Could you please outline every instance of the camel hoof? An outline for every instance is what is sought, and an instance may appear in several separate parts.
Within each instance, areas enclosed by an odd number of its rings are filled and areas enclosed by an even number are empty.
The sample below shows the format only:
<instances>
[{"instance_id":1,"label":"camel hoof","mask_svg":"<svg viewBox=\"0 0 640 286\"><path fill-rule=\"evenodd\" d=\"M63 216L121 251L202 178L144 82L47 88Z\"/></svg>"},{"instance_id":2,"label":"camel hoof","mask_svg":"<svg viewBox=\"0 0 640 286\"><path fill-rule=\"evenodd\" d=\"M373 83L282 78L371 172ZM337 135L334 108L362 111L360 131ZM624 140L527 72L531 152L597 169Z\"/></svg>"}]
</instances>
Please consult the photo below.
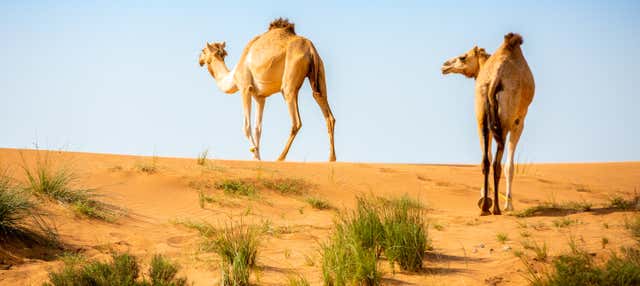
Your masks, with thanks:
<instances>
[{"instance_id":1,"label":"camel hoof","mask_svg":"<svg viewBox=\"0 0 640 286\"><path fill-rule=\"evenodd\" d=\"M493 211L493 215L501 215L501 212L499 208L495 208Z\"/></svg>"},{"instance_id":2,"label":"camel hoof","mask_svg":"<svg viewBox=\"0 0 640 286\"><path fill-rule=\"evenodd\" d=\"M513 212L514 210L512 203L510 203L509 200L506 204L505 208L504 209L505 212Z\"/></svg>"},{"instance_id":3,"label":"camel hoof","mask_svg":"<svg viewBox=\"0 0 640 286\"><path fill-rule=\"evenodd\" d=\"M481 197L477 203L479 208L482 209L486 209L487 212L492 207L493 203L492 204L492 199L487 197L488 198ZM483 207L484 204L486 204L487 205Z\"/></svg>"}]
</instances>

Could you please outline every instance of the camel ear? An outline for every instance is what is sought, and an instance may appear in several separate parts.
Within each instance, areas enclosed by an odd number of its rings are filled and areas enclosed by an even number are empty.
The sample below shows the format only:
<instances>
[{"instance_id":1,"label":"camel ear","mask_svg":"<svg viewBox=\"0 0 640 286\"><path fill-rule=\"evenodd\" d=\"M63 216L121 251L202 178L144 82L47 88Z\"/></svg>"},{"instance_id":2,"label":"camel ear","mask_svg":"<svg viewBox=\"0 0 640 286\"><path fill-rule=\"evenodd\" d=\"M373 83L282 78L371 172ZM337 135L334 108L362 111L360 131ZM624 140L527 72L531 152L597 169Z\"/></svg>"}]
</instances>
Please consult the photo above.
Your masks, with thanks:
<instances>
[{"instance_id":1,"label":"camel ear","mask_svg":"<svg viewBox=\"0 0 640 286\"><path fill-rule=\"evenodd\" d=\"M223 43L222 41L221 47L224 48L225 48L226 44L226 41L224 41Z\"/></svg>"}]
</instances>

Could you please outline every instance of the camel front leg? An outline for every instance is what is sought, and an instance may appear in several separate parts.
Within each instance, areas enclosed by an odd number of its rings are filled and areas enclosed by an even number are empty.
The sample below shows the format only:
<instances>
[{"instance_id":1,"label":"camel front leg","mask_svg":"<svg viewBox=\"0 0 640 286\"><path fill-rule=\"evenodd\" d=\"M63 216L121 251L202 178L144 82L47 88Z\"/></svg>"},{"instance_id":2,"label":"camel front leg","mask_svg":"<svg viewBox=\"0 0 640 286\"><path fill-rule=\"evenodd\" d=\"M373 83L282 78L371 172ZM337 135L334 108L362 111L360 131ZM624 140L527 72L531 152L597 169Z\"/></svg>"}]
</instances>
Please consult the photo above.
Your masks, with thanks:
<instances>
[{"instance_id":1,"label":"camel front leg","mask_svg":"<svg viewBox=\"0 0 640 286\"><path fill-rule=\"evenodd\" d=\"M253 137L251 133L251 95L245 91L242 95L243 108L244 120L244 125L243 129L246 137L249 142L250 150L253 154L254 159L259 160L259 157L256 157L256 152L257 148Z\"/></svg>"},{"instance_id":2,"label":"camel front leg","mask_svg":"<svg viewBox=\"0 0 640 286\"><path fill-rule=\"evenodd\" d=\"M491 206L491 201L488 197L488 192L489 182L488 180L490 168L490 160L488 155L489 151L489 145L490 139L488 117L486 113L483 117L481 125L482 147L483 147L482 172L484 180L483 185L483 192L482 197L480 200L479 205L481 208L481 216L489 215L491 214L489 210Z\"/></svg>"},{"instance_id":3,"label":"camel front leg","mask_svg":"<svg viewBox=\"0 0 640 286\"><path fill-rule=\"evenodd\" d=\"M292 125L289 138L281 154L278 159L278 161L283 161L285 160L292 143L294 140L296 135L302 126L301 120L299 115L298 102L298 96L297 91L285 92L284 96L289 110L290 118L291 116Z\"/></svg>"},{"instance_id":4,"label":"camel front leg","mask_svg":"<svg viewBox=\"0 0 640 286\"><path fill-rule=\"evenodd\" d=\"M261 160L260 153L260 146L262 127L262 122L263 112L265 104L265 98L261 97L255 97L254 99L256 102L257 107L256 111L255 120L254 135L255 145L254 156L257 160Z\"/></svg>"},{"instance_id":5,"label":"camel front leg","mask_svg":"<svg viewBox=\"0 0 640 286\"><path fill-rule=\"evenodd\" d=\"M524 122L521 122L521 125L516 129L511 132L509 136L509 141L507 145L507 152L506 173L507 177L506 186L506 196L505 211L514 211L511 192L512 188L512 184L514 173L514 154L524 126L523 127Z\"/></svg>"}]
</instances>

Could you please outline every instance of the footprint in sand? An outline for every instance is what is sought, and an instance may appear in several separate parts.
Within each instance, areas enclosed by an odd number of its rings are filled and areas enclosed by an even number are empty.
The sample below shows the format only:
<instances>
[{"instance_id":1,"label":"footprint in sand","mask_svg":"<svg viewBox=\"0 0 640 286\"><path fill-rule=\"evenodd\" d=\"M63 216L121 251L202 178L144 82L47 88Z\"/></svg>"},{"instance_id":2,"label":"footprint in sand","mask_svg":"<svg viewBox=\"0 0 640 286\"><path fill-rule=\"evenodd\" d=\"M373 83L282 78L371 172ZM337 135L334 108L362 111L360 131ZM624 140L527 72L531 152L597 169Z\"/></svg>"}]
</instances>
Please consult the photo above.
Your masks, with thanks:
<instances>
[{"instance_id":1,"label":"footprint in sand","mask_svg":"<svg viewBox=\"0 0 640 286\"><path fill-rule=\"evenodd\" d=\"M167 239L167 244L170 246L175 247L179 247L189 242L191 238L191 236L174 236Z\"/></svg>"}]
</instances>

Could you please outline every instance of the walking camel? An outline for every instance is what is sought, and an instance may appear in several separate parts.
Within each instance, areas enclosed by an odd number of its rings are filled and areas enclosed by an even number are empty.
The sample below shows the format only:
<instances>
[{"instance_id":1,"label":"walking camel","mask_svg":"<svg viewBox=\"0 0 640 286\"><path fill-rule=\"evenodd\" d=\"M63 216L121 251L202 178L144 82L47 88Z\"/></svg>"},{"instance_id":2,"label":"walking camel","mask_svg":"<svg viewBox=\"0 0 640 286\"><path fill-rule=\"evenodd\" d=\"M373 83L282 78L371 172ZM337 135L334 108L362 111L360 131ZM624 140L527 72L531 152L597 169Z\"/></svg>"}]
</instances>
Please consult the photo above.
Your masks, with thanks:
<instances>
[{"instance_id":1,"label":"walking camel","mask_svg":"<svg viewBox=\"0 0 640 286\"><path fill-rule=\"evenodd\" d=\"M478 205L481 209L481 215L489 215L492 202L488 197L489 184L488 180L491 161L491 135L496 142L497 147L493 165L494 195L493 215L501 214L499 206L499 182L502 171L501 162L507 137L509 133L506 168L507 177L506 186L506 202L505 211L513 211L513 205L511 193L514 168L513 156L524 127L524 123L528 108L534 97L534 79L520 47L523 42L522 37L518 34L510 33L505 35L503 43L493 55L487 54L483 49L475 47L463 55L447 60L441 68L443 74L456 73L475 79L475 110L481 148L483 153L482 168L484 179L483 187Z\"/></svg>"},{"instance_id":2,"label":"walking camel","mask_svg":"<svg viewBox=\"0 0 640 286\"><path fill-rule=\"evenodd\" d=\"M200 66L207 65L208 71L215 80L219 89L225 93L232 94L239 90L241 94L244 117L244 133L250 145L250 150L253 154L254 159L260 160L260 140L262 129L262 117L266 98L275 93L281 92L286 102L292 123L290 134L285 146L278 159L280 162L285 159L295 137L302 125L298 107L298 93L306 77L309 79L314 98L323 113L327 126L330 144L329 161L335 161L334 135L335 121L328 102L323 62L311 41L295 34L294 24L285 19L280 18L271 22L268 31L252 39L244 49L239 61L231 71L227 68L224 59L227 54L225 47L225 42L211 44L207 42L200 55L199 62ZM251 131L251 119L252 97L256 104L255 127L253 135Z\"/></svg>"}]
</instances>

